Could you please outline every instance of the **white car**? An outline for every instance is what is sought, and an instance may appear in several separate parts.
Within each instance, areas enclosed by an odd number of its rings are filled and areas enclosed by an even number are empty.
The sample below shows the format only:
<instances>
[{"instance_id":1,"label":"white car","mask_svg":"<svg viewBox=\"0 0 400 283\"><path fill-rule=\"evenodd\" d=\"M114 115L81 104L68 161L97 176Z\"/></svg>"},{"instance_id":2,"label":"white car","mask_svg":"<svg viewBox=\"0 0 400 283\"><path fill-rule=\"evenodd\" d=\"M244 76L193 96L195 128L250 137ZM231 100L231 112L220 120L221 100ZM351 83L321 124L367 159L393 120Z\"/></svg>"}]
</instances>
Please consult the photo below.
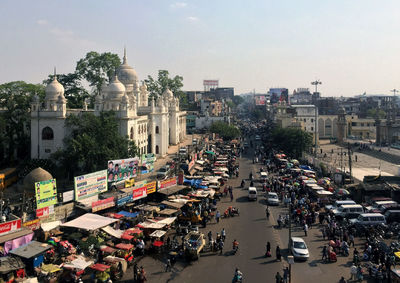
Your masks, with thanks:
<instances>
[{"instance_id":1,"label":"white car","mask_svg":"<svg viewBox=\"0 0 400 283\"><path fill-rule=\"evenodd\" d=\"M254 187L249 187L248 192L248 199L251 200L257 200L257 189Z\"/></svg>"},{"instance_id":2,"label":"white car","mask_svg":"<svg viewBox=\"0 0 400 283\"><path fill-rule=\"evenodd\" d=\"M292 237L291 240L291 252L294 258L297 259L307 260L309 257L309 252L307 246L305 242L302 238L298 237Z\"/></svg>"},{"instance_id":3,"label":"white car","mask_svg":"<svg viewBox=\"0 0 400 283\"><path fill-rule=\"evenodd\" d=\"M279 198L277 194L273 192L268 192L267 195L267 201L268 205L279 205Z\"/></svg>"}]
</instances>

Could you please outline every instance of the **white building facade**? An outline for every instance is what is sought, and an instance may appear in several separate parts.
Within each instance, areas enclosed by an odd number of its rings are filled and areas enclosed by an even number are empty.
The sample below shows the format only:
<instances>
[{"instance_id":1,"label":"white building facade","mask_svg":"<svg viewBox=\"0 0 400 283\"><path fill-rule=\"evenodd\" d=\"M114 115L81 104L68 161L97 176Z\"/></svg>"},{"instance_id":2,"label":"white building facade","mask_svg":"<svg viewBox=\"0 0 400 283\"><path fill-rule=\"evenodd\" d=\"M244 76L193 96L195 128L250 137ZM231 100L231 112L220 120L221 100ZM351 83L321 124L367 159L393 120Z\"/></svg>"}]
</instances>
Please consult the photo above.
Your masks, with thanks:
<instances>
[{"instance_id":1,"label":"white building facade","mask_svg":"<svg viewBox=\"0 0 400 283\"><path fill-rule=\"evenodd\" d=\"M51 154L64 147L63 139L68 135L65 125L66 118L70 115L79 115L84 112L93 112L98 116L103 111L115 111L118 121L119 133L135 142L139 149L139 154L154 153L158 156L163 156L167 154L169 145L175 145L181 143L186 137L186 111L180 111L178 98L174 97L173 93L167 89L156 101L152 99L149 106L147 85L143 84L139 86L139 81L135 70L128 65L125 50L124 52L123 63L117 70L116 74L112 79L109 84L102 87L101 92L95 99L94 110L88 110L85 102L83 109L67 109L64 94L64 88L57 80L56 75L50 84L45 89L46 96L44 105L40 104L39 98L35 97L31 106L31 158L39 158L44 159L49 158Z\"/></svg>"}]
</instances>

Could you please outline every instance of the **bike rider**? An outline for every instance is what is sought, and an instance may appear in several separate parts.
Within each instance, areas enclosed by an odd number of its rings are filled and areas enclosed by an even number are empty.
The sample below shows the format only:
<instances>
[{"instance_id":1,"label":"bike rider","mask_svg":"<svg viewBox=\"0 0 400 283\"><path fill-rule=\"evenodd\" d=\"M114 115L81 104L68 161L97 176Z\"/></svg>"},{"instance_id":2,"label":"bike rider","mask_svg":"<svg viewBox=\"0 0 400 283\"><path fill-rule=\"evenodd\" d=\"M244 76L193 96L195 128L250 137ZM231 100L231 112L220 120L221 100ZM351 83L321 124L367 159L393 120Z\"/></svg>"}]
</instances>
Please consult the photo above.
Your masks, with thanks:
<instances>
[{"instance_id":1,"label":"bike rider","mask_svg":"<svg viewBox=\"0 0 400 283\"><path fill-rule=\"evenodd\" d=\"M267 206L266 209L266 215L267 219L269 219L270 213L269 206Z\"/></svg>"},{"instance_id":2,"label":"bike rider","mask_svg":"<svg viewBox=\"0 0 400 283\"><path fill-rule=\"evenodd\" d=\"M233 282L241 282L242 280L243 275L241 271L237 268L235 270L234 277L232 281Z\"/></svg>"},{"instance_id":3,"label":"bike rider","mask_svg":"<svg viewBox=\"0 0 400 283\"><path fill-rule=\"evenodd\" d=\"M232 242L233 250L236 254L237 249L238 250L239 243L236 239Z\"/></svg>"}]
</instances>

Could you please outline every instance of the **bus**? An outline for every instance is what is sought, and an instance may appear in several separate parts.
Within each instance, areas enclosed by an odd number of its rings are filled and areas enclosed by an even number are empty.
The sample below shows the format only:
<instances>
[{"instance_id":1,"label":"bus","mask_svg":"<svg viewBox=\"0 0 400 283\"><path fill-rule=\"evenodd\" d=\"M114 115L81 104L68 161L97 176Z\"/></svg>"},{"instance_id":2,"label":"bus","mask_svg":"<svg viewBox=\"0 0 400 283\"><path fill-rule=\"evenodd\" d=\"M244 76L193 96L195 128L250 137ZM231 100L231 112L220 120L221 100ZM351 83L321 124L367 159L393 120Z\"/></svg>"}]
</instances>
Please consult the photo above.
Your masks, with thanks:
<instances>
[{"instance_id":1,"label":"bus","mask_svg":"<svg viewBox=\"0 0 400 283\"><path fill-rule=\"evenodd\" d=\"M18 176L16 168L8 168L0 170L0 189L2 190L6 188L16 182L17 182L18 178Z\"/></svg>"}]
</instances>

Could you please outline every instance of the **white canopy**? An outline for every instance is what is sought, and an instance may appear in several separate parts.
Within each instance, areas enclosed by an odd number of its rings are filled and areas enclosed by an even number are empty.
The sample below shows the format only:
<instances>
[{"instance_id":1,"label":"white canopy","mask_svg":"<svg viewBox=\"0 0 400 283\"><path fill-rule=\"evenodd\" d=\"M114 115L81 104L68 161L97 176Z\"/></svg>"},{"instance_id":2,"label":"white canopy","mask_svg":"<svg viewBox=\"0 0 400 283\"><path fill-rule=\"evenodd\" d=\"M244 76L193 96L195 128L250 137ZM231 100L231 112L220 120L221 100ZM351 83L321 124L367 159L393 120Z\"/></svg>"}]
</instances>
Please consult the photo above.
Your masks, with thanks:
<instances>
[{"instance_id":1,"label":"white canopy","mask_svg":"<svg viewBox=\"0 0 400 283\"><path fill-rule=\"evenodd\" d=\"M161 237L166 234L166 231L161 230L157 230L150 234L150 237L154 237L157 238Z\"/></svg>"},{"instance_id":2,"label":"white canopy","mask_svg":"<svg viewBox=\"0 0 400 283\"><path fill-rule=\"evenodd\" d=\"M176 219L178 217L167 217L169 218L165 218L159 221L157 221L157 223L169 225L173 223Z\"/></svg>"},{"instance_id":3,"label":"white canopy","mask_svg":"<svg viewBox=\"0 0 400 283\"><path fill-rule=\"evenodd\" d=\"M61 225L61 221L52 221L54 222L41 223L41 228L46 232L56 228Z\"/></svg>"},{"instance_id":4,"label":"white canopy","mask_svg":"<svg viewBox=\"0 0 400 283\"><path fill-rule=\"evenodd\" d=\"M80 256L77 257L77 258L73 260L69 263L64 264L63 267L66 267L79 269L83 270L87 268L89 266L95 263L92 260L86 261L84 257Z\"/></svg>"},{"instance_id":5,"label":"white canopy","mask_svg":"<svg viewBox=\"0 0 400 283\"><path fill-rule=\"evenodd\" d=\"M114 229L110 226L108 226L101 228L103 231L112 236L116 238L121 238L121 237L124 232L123 230L118 230Z\"/></svg>"},{"instance_id":6,"label":"white canopy","mask_svg":"<svg viewBox=\"0 0 400 283\"><path fill-rule=\"evenodd\" d=\"M60 225L60 226L77 228L87 230L95 230L109 225L119 220L115 219L98 215L97 214L87 213L71 221L70 221Z\"/></svg>"},{"instance_id":7,"label":"white canopy","mask_svg":"<svg viewBox=\"0 0 400 283\"><path fill-rule=\"evenodd\" d=\"M161 229L165 226L167 225L163 223L157 223L146 221L141 223L140 223L137 225L138 227L146 229L146 228L155 229Z\"/></svg>"},{"instance_id":8,"label":"white canopy","mask_svg":"<svg viewBox=\"0 0 400 283\"><path fill-rule=\"evenodd\" d=\"M333 195L333 193L329 191L323 190L318 190L316 193L319 195L327 195L325 196L329 195Z\"/></svg>"}]
</instances>

